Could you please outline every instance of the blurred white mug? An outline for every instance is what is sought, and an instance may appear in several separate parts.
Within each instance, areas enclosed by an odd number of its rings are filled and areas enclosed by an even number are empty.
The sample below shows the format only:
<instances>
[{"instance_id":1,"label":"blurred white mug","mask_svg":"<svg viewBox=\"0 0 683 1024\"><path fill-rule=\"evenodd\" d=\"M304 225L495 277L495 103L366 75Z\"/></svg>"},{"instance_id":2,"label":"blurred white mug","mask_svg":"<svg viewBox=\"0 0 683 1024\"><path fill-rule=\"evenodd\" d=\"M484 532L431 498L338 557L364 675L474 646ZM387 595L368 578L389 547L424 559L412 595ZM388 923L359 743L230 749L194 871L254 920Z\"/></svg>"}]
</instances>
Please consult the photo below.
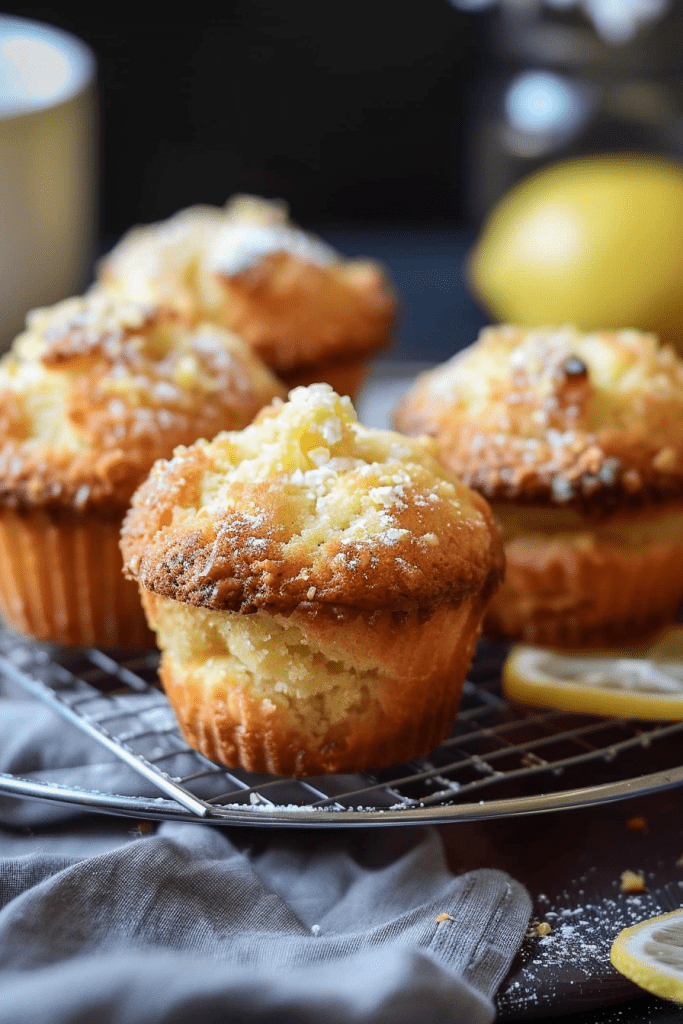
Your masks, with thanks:
<instances>
[{"instance_id":1,"label":"blurred white mug","mask_svg":"<svg viewBox=\"0 0 683 1024\"><path fill-rule=\"evenodd\" d=\"M47 305L82 290L87 282L95 239L97 203L97 121L95 92L96 66L92 51L77 38L57 28L21 18L0 15L0 348L5 348L22 328L26 313L34 307Z\"/></svg>"}]
</instances>

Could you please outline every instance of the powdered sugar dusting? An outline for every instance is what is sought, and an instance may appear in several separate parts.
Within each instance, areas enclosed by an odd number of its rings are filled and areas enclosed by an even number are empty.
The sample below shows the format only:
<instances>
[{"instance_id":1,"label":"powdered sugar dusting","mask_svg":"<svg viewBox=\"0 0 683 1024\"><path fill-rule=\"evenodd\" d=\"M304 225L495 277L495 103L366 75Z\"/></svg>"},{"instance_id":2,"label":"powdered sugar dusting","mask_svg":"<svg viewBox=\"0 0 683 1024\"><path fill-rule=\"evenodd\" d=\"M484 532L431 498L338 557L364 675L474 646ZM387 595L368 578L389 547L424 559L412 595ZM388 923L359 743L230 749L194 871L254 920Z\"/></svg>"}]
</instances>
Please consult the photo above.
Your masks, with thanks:
<instances>
[{"instance_id":1,"label":"powdered sugar dusting","mask_svg":"<svg viewBox=\"0 0 683 1024\"><path fill-rule=\"evenodd\" d=\"M462 505L463 496L425 439L407 439L388 431L372 430L359 423L350 400L335 393L327 384L317 384L292 390L290 401L237 435L221 435L212 442L202 443L218 454L218 469L206 475L202 501L208 509L217 510L230 503L229 492L234 483L252 487L257 480L267 482L274 496L282 486L290 497L286 512L292 535L309 536L313 548L333 534L342 544L365 545L378 542L386 549L411 541L413 535L401 517L420 508L428 518L434 515L435 504L446 503L455 523L466 523L477 512ZM426 525L423 532L430 537L420 545L423 551L440 543L436 533ZM414 539L422 541L421 530Z\"/></svg>"},{"instance_id":2,"label":"powdered sugar dusting","mask_svg":"<svg viewBox=\"0 0 683 1024\"><path fill-rule=\"evenodd\" d=\"M436 437L449 454L449 464L486 495L551 492L552 500L561 504L591 497L598 492L621 488L633 493L646 486L651 474L680 472L680 424L683 420L683 360L670 348L660 346L653 335L631 331L607 331L587 335L571 327L527 329L503 326L483 330L477 341L446 363L423 375L399 407L396 421L409 433L426 431ZM616 438L642 437L642 450L634 443L619 445Z\"/></svg>"},{"instance_id":3,"label":"powdered sugar dusting","mask_svg":"<svg viewBox=\"0 0 683 1024\"><path fill-rule=\"evenodd\" d=\"M596 868L591 868L554 898L542 893L537 895L534 913L520 953L520 969L502 988L497 998L500 1017L507 1020L507 1013L516 1018L526 1010L535 1016L543 1005L551 1012L557 1012L558 1005L566 1006L574 998L579 1002L584 985L592 992L598 978L602 979L609 1000L609 979L615 977L615 987L622 985L610 963L610 948L621 930L663 912L660 899L655 892L621 893L618 870L612 884L613 896L598 892L594 886ZM683 881L677 883L678 897L683 904Z\"/></svg>"},{"instance_id":4,"label":"powdered sugar dusting","mask_svg":"<svg viewBox=\"0 0 683 1024\"><path fill-rule=\"evenodd\" d=\"M268 255L279 252L286 252L308 262L323 266L333 263L338 257L332 248L320 240L298 229L282 224L262 224L246 221L227 221L218 231L211 247L207 261L209 268L221 274L229 275L238 273L261 262Z\"/></svg>"}]
</instances>

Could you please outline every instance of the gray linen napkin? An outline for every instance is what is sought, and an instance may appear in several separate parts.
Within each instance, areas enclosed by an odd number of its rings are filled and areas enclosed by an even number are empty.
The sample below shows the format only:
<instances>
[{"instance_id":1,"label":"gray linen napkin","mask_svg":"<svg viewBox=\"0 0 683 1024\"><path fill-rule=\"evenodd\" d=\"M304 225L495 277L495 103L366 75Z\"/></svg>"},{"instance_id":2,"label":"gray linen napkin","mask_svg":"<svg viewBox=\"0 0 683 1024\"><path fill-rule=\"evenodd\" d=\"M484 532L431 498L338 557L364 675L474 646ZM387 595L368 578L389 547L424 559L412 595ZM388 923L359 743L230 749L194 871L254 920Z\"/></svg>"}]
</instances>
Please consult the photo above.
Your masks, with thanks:
<instances>
[{"instance_id":1,"label":"gray linen napkin","mask_svg":"<svg viewBox=\"0 0 683 1024\"><path fill-rule=\"evenodd\" d=\"M408 828L281 832L218 829L205 825L165 822L147 837L127 831L104 848L96 842L91 817L55 822L51 807L6 796L0 805L0 938L0 1024L86 1024L179 1024L183 1022L282 1022L342 1024L482 1024L496 1017L491 997L507 971L526 929L531 907L527 891L499 870L480 870L455 878L448 870L436 829ZM134 773L35 701L18 699L0 698L0 772L48 773L58 767L76 785L97 767L115 783L140 788ZM16 828L30 822L34 834Z\"/></svg>"}]
</instances>

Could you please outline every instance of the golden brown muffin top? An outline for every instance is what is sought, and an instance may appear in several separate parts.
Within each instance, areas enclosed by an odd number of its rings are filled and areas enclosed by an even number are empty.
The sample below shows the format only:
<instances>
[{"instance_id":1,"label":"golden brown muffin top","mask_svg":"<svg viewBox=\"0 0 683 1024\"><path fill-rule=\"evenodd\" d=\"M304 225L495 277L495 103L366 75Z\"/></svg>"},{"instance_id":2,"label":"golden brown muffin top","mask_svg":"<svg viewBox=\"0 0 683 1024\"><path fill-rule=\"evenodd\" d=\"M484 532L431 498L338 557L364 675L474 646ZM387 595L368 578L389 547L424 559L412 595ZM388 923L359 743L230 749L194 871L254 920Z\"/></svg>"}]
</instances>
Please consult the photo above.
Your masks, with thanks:
<instances>
[{"instance_id":1,"label":"golden brown muffin top","mask_svg":"<svg viewBox=\"0 0 683 1024\"><path fill-rule=\"evenodd\" d=\"M584 511L607 512L614 507L668 499L683 494L683 362L671 348L660 346L655 336L630 330L583 334L570 327L529 329L501 325L483 330L476 342L446 363L420 377L395 411L396 428L410 434L427 433L435 438L445 462L469 484L493 500L552 502L580 507Z\"/></svg>"},{"instance_id":2,"label":"golden brown muffin top","mask_svg":"<svg viewBox=\"0 0 683 1024\"><path fill-rule=\"evenodd\" d=\"M17 508L37 506L77 510L96 509L121 513L156 459L171 454L176 445L249 423L259 409L285 390L240 338L213 326L201 325L189 330L154 308L93 294L34 311L27 319L27 328L0 361L0 502Z\"/></svg>"},{"instance_id":3,"label":"golden brown muffin top","mask_svg":"<svg viewBox=\"0 0 683 1024\"><path fill-rule=\"evenodd\" d=\"M275 402L242 432L223 432L212 440L177 450L171 461L160 461L135 496L121 535L126 573L148 590L189 604L248 613L260 609L287 613L299 607L319 611L432 609L445 601L496 588L502 573L502 545L486 501L455 479L438 460L433 443L359 425L349 398L340 398L327 384L294 388L287 403Z\"/></svg>"},{"instance_id":4,"label":"golden brown muffin top","mask_svg":"<svg viewBox=\"0 0 683 1024\"><path fill-rule=\"evenodd\" d=\"M285 203L237 195L223 207L193 206L162 222L130 230L97 269L101 286L115 294L172 309L189 323L204 319L235 331L257 350L264 360L281 372L332 358L372 352L389 342L396 311L396 301L383 270L370 260L344 260L329 245L291 223Z\"/></svg>"}]
</instances>

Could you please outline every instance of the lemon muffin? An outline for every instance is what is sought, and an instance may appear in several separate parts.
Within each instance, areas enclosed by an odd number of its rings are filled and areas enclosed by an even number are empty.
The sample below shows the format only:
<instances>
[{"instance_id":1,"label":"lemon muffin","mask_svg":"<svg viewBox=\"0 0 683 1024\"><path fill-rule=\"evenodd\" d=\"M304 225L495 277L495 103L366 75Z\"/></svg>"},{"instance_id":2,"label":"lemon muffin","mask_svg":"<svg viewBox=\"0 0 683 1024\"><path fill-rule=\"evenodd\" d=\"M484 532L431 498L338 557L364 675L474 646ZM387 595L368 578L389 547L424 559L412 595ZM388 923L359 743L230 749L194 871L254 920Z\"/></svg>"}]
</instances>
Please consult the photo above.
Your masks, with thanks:
<instances>
[{"instance_id":1,"label":"lemon muffin","mask_svg":"<svg viewBox=\"0 0 683 1024\"><path fill-rule=\"evenodd\" d=\"M164 222L131 229L100 264L98 274L100 285L118 295L169 307L191 323L201 318L238 332L290 387L326 380L340 392L354 396L358 392L369 356L390 342L398 304L383 270L370 260L343 260L330 246L289 222L286 204L237 195L223 207L197 206L183 210Z\"/></svg>"},{"instance_id":2,"label":"lemon muffin","mask_svg":"<svg viewBox=\"0 0 683 1024\"><path fill-rule=\"evenodd\" d=\"M264 409L250 427L178 449L171 461L160 461L137 493L123 525L122 544L126 573L141 586L142 600L162 652L160 675L187 741L209 757L231 766L278 774L308 775L377 767L425 753L439 743L452 725L486 605L502 574L502 544L486 502L455 479L437 458L432 443L360 426L348 397L341 398L326 384L292 390L289 401Z\"/></svg>"},{"instance_id":3,"label":"lemon muffin","mask_svg":"<svg viewBox=\"0 0 683 1024\"><path fill-rule=\"evenodd\" d=\"M475 344L419 379L395 412L395 423L401 431L434 435L446 464L489 500L504 533L507 578L490 605L485 625L488 632L548 646L578 647L619 643L643 636L674 619L683 597L683 363L671 348L661 346L654 336L629 330L584 334L572 329L523 329L505 325L484 330Z\"/></svg>"},{"instance_id":4,"label":"lemon muffin","mask_svg":"<svg viewBox=\"0 0 683 1024\"><path fill-rule=\"evenodd\" d=\"M240 338L213 326L201 325L189 330L153 308L99 296L71 299L28 315L27 328L0 362L0 612L10 625L35 637L59 643L114 647L152 643L135 586L124 579L118 541L121 523L131 496L158 457L171 454L177 444L217 433L221 428L246 426L260 408L285 390Z\"/></svg>"}]
</instances>

